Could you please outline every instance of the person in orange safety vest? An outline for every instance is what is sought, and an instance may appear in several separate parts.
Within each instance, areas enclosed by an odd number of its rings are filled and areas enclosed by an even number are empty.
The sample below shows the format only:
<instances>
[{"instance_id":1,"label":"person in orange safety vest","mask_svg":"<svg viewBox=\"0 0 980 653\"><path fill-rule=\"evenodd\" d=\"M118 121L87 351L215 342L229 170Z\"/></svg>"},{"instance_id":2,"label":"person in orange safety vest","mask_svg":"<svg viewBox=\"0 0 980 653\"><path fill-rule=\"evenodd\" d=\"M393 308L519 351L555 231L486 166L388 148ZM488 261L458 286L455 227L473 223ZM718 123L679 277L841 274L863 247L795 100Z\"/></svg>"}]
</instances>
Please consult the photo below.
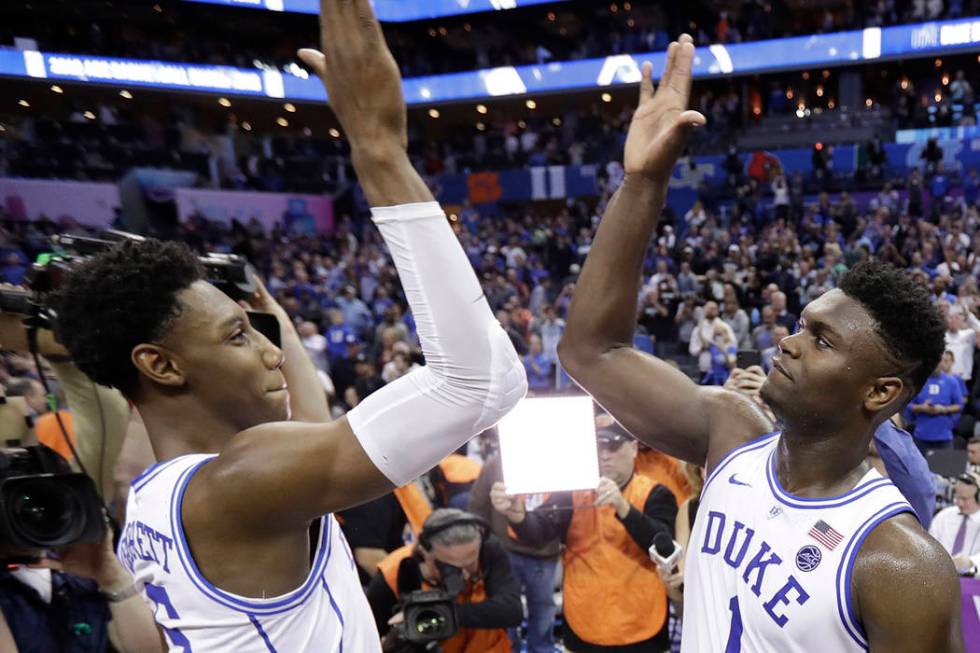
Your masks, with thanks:
<instances>
[{"instance_id":1,"label":"person in orange safety vest","mask_svg":"<svg viewBox=\"0 0 980 653\"><path fill-rule=\"evenodd\" d=\"M575 653L659 653L669 648L667 591L648 552L656 535L663 532L673 537L677 506L674 495L667 487L634 472L638 443L615 424L597 431L601 481L596 490L556 493L535 510L527 511L522 497L507 496L502 483L495 484L490 493L494 508L505 515L520 541L541 542L558 536L564 543L563 611L566 625L563 640L566 650Z\"/></svg>"}]
</instances>

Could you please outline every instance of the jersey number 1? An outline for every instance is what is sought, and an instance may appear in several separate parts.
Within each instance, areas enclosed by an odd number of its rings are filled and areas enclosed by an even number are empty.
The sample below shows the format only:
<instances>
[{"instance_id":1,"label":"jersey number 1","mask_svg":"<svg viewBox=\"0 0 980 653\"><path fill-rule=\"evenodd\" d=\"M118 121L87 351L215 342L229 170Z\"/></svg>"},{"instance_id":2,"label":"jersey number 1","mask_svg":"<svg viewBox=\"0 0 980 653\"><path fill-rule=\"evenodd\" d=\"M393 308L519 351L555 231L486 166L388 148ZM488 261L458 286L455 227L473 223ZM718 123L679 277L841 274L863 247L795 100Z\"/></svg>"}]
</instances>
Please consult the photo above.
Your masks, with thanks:
<instances>
[{"instance_id":1,"label":"jersey number 1","mask_svg":"<svg viewBox=\"0 0 980 653\"><path fill-rule=\"evenodd\" d=\"M158 608L163 608L170 619L177 619L179 616L174 607L168 595L163 587L149 583L145 583L144 588L148 599L154 603ZM178 646L183 647L183 653L192 653L192 649L190 643L178 628L162 628L173 646Z\"/></svg>"},{"instance_id":2,"label":"jersey number 1","mask_svg":"<svg viewBox=\"0 0 980 653\"><path fill-rule=\"evenodd\" d=\"M729 603L729 608L732 614L732 621L727 644L725 649L725 653L740 653L741 648L740 643L742 632L742 621L737 596L732 596Z\"/></svg>"}]
</instances>

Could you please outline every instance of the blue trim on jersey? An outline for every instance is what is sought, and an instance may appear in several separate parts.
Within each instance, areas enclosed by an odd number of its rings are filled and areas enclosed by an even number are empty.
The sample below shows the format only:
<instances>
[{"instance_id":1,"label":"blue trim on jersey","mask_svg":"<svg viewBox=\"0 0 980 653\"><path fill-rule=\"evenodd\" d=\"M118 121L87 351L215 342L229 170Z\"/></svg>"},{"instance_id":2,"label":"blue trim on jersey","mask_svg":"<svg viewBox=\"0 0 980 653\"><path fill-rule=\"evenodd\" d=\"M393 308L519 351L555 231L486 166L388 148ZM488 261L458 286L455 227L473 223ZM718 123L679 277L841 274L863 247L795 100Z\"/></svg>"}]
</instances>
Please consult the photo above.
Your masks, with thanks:
<instances>
[{"instance_id":1,"label":"blue trim on jersey","mask_svg":"<svg viewBox=\"0 0 980 653\"><path fill-rule=\"evenodd\" d=\"M341 626L339 653L343 653L343 633L345 626L345 622L343 614L335 600L330 589L325 577L322 575L320 579L323 587L327 594L331 606L338 618ZM328 558L332 550L333 539L331 538L328 549ZM344 537L341 531L337 531L343 542Z\"/></svg>"},{"instance_id":2,"label":"blue trim on jersey","mask_svg":"<svg viewBox=\"0 0 980 653\"><path fill-rule=\"evenodd\" d=\"M255 615L249 614L249 619L258 632L266 646L269 653L278 653Z\"/></svg>"},{"instance_id":3,"label":"blue trim on jersey","mask_svg":"<svg viewBox=\"0 0 980 653\"><path fill-rule=\"evenodd\" d=\"M193 475L205 464L211 461L213 456L195 464L184 471L178 480L171 498L171 526L180 563L197 589L207 597L220 605L241 612L259 614L265 616L283 613L305 602L316 588L317 580L324 571L329 560L328 551L333 521L325 517L321 517L321 530L320 539L309 576L300 587L282 596L271 599L259 599L239 596L224 591L210 583L201 573L194 560L184 534L182 520L182 505L185 489Z\"/></svg>"},{"instance_id":4,"label":"blue trim on jersey","mask_svg":"<svg viewBox=\"0 0 980 653\"><path fill-rule=\"evenodd\" d=\"M174 463L180 460L183 456L166 461L153 464L132 480L130 484L133 491L138 493L145 486Z\"/></svg>"},{"instance_id":5,"label":"blue trim on jersey","mask_svg":"<svg viewBox=\"0 0 980 653\"><path fill-rule=\"evenodd\" d=\"M858 500L879 489L893 485L889 479L880 477L859 485L844 494L834 497L808 498L794 496L786 491L781 485L776 472L775 449L769 456L766 472L767 480L772 493L779 502L796 509L823 509L840 507Z\"/></svg>"},{"instance_id":6,"label":"blue trim on jersey","mask_svg":"<svg viewBox=\"0 0 980 653\"><path fill-rule=\"evenodd\" d=\"M853 567L862 543L874 528L887 519L904 512L915 514L910 505L904 501L898 501L885 506L862 524L858 529L845 548L838 567L836 588L838 615L848 635L861 647L865 650L869 649L866 633L854 613L851 586Z\"/></svg>"},{"instance_id":7,"label":"blue trim on jersey","mask_svg":"<svg viewBox=\"0 0 980 653\"><path fill-rule=\"evenodd\" d=\"M723 468L727 466L737 456L763 447L768 444L771 439L780 435L781 431L774 431L760 436L738 446L729 451L722 459L716 467L707 478L704 484L701 494L703 496L707 489L709 484L716 478Z\"/></svg>"}]
</instances>

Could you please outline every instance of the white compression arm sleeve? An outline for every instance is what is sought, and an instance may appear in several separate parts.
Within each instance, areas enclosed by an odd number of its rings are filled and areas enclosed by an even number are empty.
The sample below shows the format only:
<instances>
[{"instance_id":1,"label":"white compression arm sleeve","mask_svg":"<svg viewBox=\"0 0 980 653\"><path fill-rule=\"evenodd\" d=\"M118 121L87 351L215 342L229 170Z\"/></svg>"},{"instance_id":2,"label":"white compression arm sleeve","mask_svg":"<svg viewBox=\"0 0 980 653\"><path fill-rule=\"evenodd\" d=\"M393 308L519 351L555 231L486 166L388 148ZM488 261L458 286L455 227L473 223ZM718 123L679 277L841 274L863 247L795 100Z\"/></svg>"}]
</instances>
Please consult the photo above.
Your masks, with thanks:
<instances>
[{"instance_id":1,"label":"white compression arm sleeve","mask_svg":"<svg viewBox=\"0 0 980 653\"><path fill-rule=\"evenodd\" d=\"M372 209L372 215L390 251L414 317L427 364L373 393L347 415L350 426L373 463L397 486L404 485L424 473L472 437L495 424L526 395L527 385L524 368L508 337L494 317L473 270L438 203L430 202Z\"/></svg>"}]
</instances>

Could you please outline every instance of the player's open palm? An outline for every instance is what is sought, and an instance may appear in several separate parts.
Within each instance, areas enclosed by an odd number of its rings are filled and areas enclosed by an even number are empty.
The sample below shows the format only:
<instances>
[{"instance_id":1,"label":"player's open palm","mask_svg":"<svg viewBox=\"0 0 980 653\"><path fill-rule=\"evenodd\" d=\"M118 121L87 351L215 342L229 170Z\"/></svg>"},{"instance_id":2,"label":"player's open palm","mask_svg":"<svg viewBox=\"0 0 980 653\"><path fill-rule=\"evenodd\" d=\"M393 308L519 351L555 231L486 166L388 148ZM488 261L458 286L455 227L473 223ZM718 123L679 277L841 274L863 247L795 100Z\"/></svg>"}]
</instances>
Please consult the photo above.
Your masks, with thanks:
<instances>
[{"instance_id":1,"label":"player's open palm","mask_svg":"<svg viewBox=\"0 0 980 653\"><path fill-rule=\"evenodd\" d=\"M690 95L693 61L695 49L690 35L682 35L679 41L671 44L668 50L664 73L658 88L654 91L652 76L652 65L648 62L643 65L639 104L634 114L625 143L624 167L626 174L640 174L659 182L667 182L674 166L683 149L688 128L705 123L705 118L699 112L687 109Z\"/></svg>"},{"instance_id":2,"label":"player's open palm","mask_svg":"<svg viewBox=\"0 0 980 653\"><path fill-rule=\"evenodd\" d=\"M321 51L310 49L299 50L299 57L320 76L327 90L329 102L349 139L355 154L368 148L407 147L406 114L399 69L387 45L369 0L320 0Z\"/></svg>"}]
</instances>

